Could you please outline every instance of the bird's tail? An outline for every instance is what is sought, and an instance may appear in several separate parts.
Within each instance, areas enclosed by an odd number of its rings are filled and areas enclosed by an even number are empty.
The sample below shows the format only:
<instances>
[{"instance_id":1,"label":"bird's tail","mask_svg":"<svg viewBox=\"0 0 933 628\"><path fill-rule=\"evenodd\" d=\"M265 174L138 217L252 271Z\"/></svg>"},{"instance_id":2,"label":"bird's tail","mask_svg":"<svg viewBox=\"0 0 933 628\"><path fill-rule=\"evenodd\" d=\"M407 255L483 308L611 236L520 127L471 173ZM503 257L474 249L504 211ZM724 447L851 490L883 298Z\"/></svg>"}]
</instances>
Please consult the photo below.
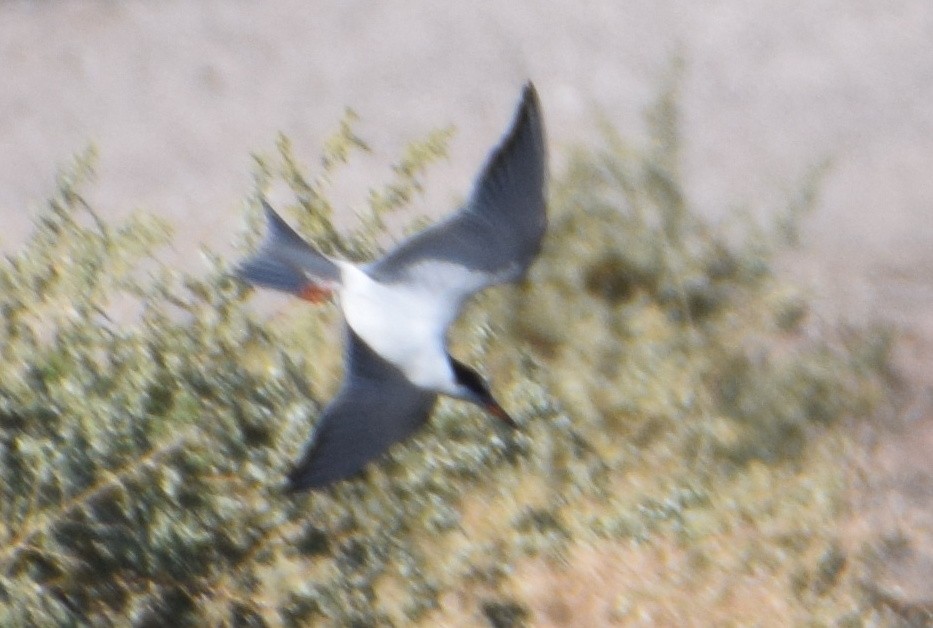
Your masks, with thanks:
<instances>
[{"instance_id":1,"label":"bird's tail","mask_svg":"<svg viewBox=\"0 0 933 628\"><path fill-rule=\"evenodd\" d=\"M235 271L239 277L255 285L294 294L313 301L326 295L340 280L340 270L336 263L316 250L296 233L271 207L265 200L261 199L266 218L267 234L257 253L240 264Z\"/></svg>"}]
</instances>

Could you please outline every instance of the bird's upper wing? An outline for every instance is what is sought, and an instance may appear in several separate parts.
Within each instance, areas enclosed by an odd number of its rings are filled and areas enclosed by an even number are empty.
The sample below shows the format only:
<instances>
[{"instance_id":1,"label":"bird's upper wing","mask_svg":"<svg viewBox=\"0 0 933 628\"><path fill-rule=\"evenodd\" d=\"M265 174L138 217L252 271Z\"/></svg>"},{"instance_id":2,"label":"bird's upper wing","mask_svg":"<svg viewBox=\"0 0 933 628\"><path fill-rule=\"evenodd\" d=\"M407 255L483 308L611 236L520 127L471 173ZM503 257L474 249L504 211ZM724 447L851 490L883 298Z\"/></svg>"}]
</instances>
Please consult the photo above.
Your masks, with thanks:
<instances>
[{"instance_id":1,"label":"bird's upper wing","mask_svg":"<svg viewBox=\"0 0 933 628\"><path fill-rule=\"evenodd\" d=\"M522 276L538 252L547 226L545 191L547 172L546 143L539 102L534 88L530 83L525 86L520 103L509 131L491 154L475 183L467 204L448 218L413 236L366 269L375 280L385 283L414 282L429 286L442 299L458 304L475 292L489 285L516 280Z\"/></svg>"},{"instance_id":2,"label":"bird's upper wing","mask_svg":"<svg viewBox=\"0 0 933 628\"><path fill-rule=\"evenodd\" d=\"M321 488L335 481L357 474L370 461L385 452L391 445L408 437L426 422L436 400L436 394L416 387L407 380L400 370L379 356L360 338L347 326L347 358L345 379L338 394L324 410L302 457L288 476L290 491Z\"/></svg>"}]
</instances>

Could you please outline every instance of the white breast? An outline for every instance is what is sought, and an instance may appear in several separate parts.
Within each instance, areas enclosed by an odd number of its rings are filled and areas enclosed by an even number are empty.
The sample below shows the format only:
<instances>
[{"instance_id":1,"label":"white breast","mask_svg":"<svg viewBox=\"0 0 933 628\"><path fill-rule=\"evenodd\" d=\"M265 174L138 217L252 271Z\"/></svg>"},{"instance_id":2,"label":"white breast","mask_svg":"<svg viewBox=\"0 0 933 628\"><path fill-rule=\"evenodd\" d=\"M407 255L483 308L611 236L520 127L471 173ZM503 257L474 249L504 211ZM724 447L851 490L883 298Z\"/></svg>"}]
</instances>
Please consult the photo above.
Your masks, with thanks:
<instances>
[{"instance_id":1,"label":"white breast","mask_svg":"<svg viewBox=\"0 0 933 628\"><path fill-rule=\"evenodd\" d=\"M445 336L447 327L456 315L460 304L447 302L444 295L421 284L385 284L377 282L355 265L340 262L342 285L339 292L341 306L347 323L377 353L400 368L409 380L420 387L449 393L453 385L453 375L445 351Z\"/></svg>"}]
</instances>

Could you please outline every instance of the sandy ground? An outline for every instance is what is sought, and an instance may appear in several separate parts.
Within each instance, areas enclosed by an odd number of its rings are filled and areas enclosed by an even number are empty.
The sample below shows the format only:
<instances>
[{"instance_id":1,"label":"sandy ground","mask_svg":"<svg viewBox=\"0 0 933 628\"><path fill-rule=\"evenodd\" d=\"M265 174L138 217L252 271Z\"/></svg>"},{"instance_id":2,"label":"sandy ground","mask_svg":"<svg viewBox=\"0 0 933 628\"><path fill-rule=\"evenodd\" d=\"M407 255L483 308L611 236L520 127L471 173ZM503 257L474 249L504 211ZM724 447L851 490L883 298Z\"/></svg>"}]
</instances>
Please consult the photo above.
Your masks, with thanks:
<instances>
[{"instance_id":1,"label":"sandy ground","mask_svg":"<svg viewBox=\"0 0 933 628\"><path fill-rule=\"evenodd\" d=\"M933 491L907 491L907 476L933 487L929 448L915 446L933 436L933 404L929 392L933 361L933 5L927 0L820 0L798 3L668 0L501 3L488 0L473 3L321 1L234 2L213 0L201 2L0 2L0 213L3 251L14 250L52 186L56 167L92 142L100 151L99 181L90 196L106 215L141 207L168 217L180 227L175 252L181 260L196 260L200 242L225 252L239 225L238 210L251 190L251 152L271 150L278 130L290 135L302 160L313 165L322 142L348 104L361 115L360 132L375 149L341 199L349 213L384 176L405 141L452 122L458 127L448 164L436 170L418 211L439 214L461 195L485 153L505 125L522 82L532 77L542 95L553 151L595 138L594 112L601 111L627 135L643 136L642 111L654 96L675 54L686 60L682 97L685 139L684 171L692 203L714 218L740 207L766 216L781 208L815 163L831 159L816 214L808 221L803 249L786 261L788 271L815 288L821 317L889 321L904 331L897 358L917 398L898 423L899 432L873 448L884 496L864 499L867 507L888 511L893 501L926 516Z\"/></svg>"}]
</instances>

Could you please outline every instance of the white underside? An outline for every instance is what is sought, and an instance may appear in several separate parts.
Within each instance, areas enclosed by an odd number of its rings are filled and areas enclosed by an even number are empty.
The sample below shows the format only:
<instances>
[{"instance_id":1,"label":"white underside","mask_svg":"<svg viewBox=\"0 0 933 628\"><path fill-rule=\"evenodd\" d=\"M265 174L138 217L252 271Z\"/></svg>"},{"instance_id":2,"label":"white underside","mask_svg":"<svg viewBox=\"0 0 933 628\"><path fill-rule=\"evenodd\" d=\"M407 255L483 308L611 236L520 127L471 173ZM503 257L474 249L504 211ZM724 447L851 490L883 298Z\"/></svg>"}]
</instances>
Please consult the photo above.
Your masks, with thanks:
<instances>
[{"instance_id":1,"label":"white underside","mask_svg":"<svg viewBox=\"0 0 933 628\"><path fill-rule=\"evenodd\" d=\"M349 263L339 262L342 283L339 294L342 309L347 323L370 347L384 358L398 366L411 382L419 387L447 394L455 394L457 389L445 349L445 339L447 328L457 316L464 296L482 285L482 276L457 265L440 263L433 260L413 274L420 280L397 284L384 284L375 281L361 269Z\"/></svg>"}]
</instances>

